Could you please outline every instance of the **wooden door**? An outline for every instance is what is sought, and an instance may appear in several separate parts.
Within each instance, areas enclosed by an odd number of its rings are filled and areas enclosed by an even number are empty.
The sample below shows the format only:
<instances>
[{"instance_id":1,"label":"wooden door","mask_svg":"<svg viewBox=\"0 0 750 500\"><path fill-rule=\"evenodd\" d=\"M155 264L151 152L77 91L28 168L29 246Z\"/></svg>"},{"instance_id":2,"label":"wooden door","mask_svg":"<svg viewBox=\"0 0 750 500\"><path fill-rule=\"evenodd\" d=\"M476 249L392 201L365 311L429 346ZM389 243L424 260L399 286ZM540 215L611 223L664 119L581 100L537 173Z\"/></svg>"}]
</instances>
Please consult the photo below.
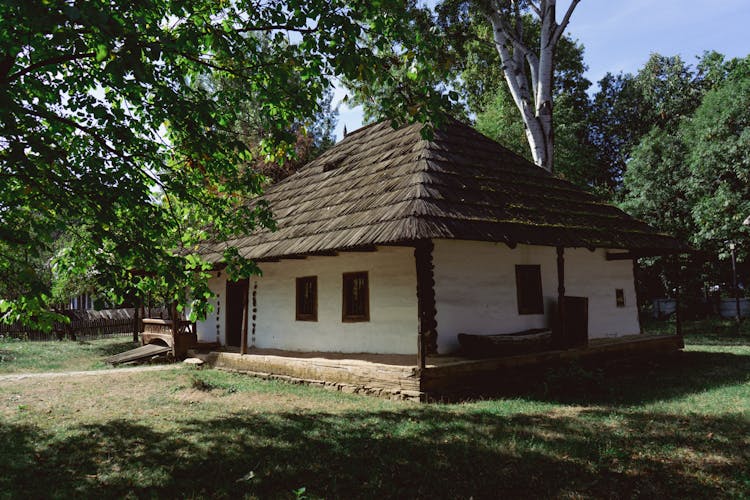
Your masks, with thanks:
<instances>
[{"instance_id":1,"label":"wooden door","mask_svg":"<svg viewBox=\"0 0 750 500\"><path fill-rule=\"evenodd\" d=\"M564 296L564 335L565 347L578 347L587 345L588 341L588 297L583 297Z\"/></svg>"},{"instance_id":2,"label":"wooden door","mask_svg":"<svg viewBox=\"0 0 750 500\"><path fill-rule=\"evenodd\" d=\"M244 279L237 281L227 281L226 290L226 298L225 343L227 346L240 347L241 343L243 316L243 308L244 296L248 287L248 280Z\"/></svg>"}]
</instances>

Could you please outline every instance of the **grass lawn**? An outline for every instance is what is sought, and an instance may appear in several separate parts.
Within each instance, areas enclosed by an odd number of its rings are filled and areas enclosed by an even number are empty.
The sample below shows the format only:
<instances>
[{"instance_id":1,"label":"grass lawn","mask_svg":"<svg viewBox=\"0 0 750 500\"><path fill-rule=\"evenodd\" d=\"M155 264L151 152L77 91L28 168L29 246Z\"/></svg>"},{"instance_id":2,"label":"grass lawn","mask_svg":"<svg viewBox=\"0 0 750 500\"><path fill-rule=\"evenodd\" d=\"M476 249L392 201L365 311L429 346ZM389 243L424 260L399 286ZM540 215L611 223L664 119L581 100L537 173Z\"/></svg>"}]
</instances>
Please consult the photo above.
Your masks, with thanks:
<instances>
[{"instance_id":1,"label":"grass lawn","mask_svg":"<svg viewBox=\"0 0 750 500\"><path fill-rule=\"evenodd\" d=\"M0 382L0 497L144 497L295 498L295 491L310 498L349 498L648 497L741 497L750 495L750 337L721 333L688 338L688 348L675 356L607 364L599 368L571 365L550 369L503 396L458 404L420 404L383 400L252 378L238 374L178 367L170 371L110 374L98 378L32 379Z\"/></svg>"},{"instance_id":2,"label":"grass lawn","mask_svg":"<svg viewBox=\"0 0 750 500\"><path fill-rule=\"evenodd\" d=\"M0 374L27 372L71 371L101 369L110 367L102 360L106 357L138 346L132 340L132 336L118 336L99 340L81 341L64 340L60 341L24 341L8 338L0 340Z\"/></svg>"}]
</instances>

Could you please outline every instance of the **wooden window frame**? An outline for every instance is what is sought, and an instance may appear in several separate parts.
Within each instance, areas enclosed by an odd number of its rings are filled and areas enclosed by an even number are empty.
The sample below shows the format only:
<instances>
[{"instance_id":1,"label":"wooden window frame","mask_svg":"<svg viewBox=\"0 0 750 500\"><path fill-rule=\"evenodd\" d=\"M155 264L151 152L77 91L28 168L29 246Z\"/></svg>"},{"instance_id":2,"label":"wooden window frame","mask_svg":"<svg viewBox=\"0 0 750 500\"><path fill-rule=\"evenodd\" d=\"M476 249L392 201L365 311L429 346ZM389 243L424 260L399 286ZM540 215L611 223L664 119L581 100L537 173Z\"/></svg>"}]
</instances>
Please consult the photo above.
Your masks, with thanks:
<instances>
[{"instance_id":1,"label":"wooden window frame","mask_svg":"<svg viewBox=\"0 0 750 500\"><path fill-rule=\"evenodd\" d=\"M622 308L626 307L626 303L625 298L624 289L620 288L616 288L615 291L615 303L617 308Z\"/></svg>"},{"instance_id":2,"label":"wooden window frame","mask_svg":"<svg viewBox=\"0 0 750 500\"><path fill-rule=\"evenodd\" d=\"M541 275L541 265L515 265L516 279L517 305L519 315L529 315L544 314L544 299ZM539 299L533 304L527 304L523 303L523 298L525 294L522 293L522 287L527 286L522 280L522 275L531 270L536 271L538 278Z\"/></svg>"},{"instance_id":3,"label":"wooden window frame","mask_svg":"<svg viewBox=\"0 0 750 500\"><path fill-rule=\"evenodd\" d=\"M296 321L318 321L318 295L317 276L306 276L304 277L297 277L295 280L295 317ZM301 292L306 281L312 281L313 285L313 313L309 314L300 312L300 306Z\"/></svg>"},{"instance_id":4,"label":"wooden window frame","mask_svg":"<svg viewBox=\"0 0 750 500\"><path fill-rule=\"evenodd\" d=\"M342 273L342 322L346 323L363 322L370 322L370 310L369 303L370 299L369 286L369 273L366 271L361 271L357 272ZM347 315L347 306L348 300L346 283L348 279L355 279L360 276L364 276L365 280L364 297L364 315Z\"/></svg>"}]
</instances>

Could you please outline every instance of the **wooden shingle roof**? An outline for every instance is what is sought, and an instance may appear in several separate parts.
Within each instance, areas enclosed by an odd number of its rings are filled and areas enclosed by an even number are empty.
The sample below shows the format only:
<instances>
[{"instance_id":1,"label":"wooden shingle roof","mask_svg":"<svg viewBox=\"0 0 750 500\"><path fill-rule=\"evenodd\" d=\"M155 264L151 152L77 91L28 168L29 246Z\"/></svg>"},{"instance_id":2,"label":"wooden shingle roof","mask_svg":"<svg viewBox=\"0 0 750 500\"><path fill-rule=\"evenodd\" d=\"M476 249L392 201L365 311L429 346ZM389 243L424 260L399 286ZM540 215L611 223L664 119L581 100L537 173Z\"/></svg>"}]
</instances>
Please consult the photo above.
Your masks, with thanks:
<instances>
[{"instance_id":1,"label":"wooden shingle roof","mask_svg":"<svg viewBox=\"0 0 750 500\"><path fill-rule=\"evenodd\" d=\"M351 133L335 146L291 176L268 188L263 197L269 203L278 227L277 231L261 230L244 237L206 245L201 252L210 262L219 262L226 246L236 246L241 256L253 259L273 258L374 245L402 243L422 239L456 239L571 247L608 248L657 253L669 253L687 249L684 244L564 180L559 179L456 120L450 119L435 132L432 141L421 139L421 123L395 130L385 121Z\"/></svg>"}]
</instances>

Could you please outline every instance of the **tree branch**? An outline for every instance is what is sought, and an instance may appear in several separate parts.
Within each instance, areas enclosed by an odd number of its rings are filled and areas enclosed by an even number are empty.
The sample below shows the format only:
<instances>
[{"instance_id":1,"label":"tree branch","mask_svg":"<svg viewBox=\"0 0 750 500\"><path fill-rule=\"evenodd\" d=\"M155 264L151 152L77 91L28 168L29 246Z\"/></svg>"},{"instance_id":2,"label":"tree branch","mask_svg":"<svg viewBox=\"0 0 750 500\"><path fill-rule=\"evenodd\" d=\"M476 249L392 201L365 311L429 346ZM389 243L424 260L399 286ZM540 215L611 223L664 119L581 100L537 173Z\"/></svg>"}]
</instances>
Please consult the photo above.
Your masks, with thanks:
<instances>
[{"instance_id":1,"label":"tree branch","mask_svg":"<svg viewBox=\"0 0 750 500\"><path fill-rule=\"evenodd\" d=\"M224 66L218 65L206 60L196 57L184 52L180 51L176 51L175 53L194 63L219 71L228 73L239 78L244 78L248 76L234 69ZM259 69L260 65L255 66L247 67L241 69L252 70Z\"/></svg>"},{"instance_id":2,"label":"tree branch","mask_svg":"<svg viewBox=\"0 0 750 500\"><path fill-rule=\"evenodd\" d=\"M510 53L506 45L509 38L506 31L502 29L502 20L499 13L495 12L490 15L490 20L493 27L493 33L496 49L500 56L503 67L503 73L508 84L511 95L517 107L524 117L524 121L531 118L533 114L529 115L530 111L530 95L528 89L528 83L523 68L519 68L517 62Z\"/></svg>"},{"instance_id":3,"label":"tree branch","mask_svg":"<svg viewBox=\"0 0 750 500\"><path fill-rule=\"evenodd\" d=\"M90 128L80 124L71 119L63 117L51 112L45 110L41 111L27 108L22 108L29 114L36 117L55 121L77 129L87 134L108 151L114 154L120 154L120 152L114 148L100 135Z\"/></svg>"},{"instance_id":4,"label":"tree branch","mask_svg":"<svg viewBox=\"0 0 750 500\"><path fill-rule=\"evenodd\" d=\"M21 108L29 114L37 117L55 121L65 124L78 130L86 134L108 151L113 154L118 156L132 165L166 191L166 185L156 176L137 165L134 161L132 156L121 151L108 144L106 140L95 131L89 127L84 126L68 118L63 117L51 112L45 110L39 111L26 108Z\"/></svg>"},{"instance_id":5,"label":"tree branch","mask_svg":"<svg viewBox=\"0 0 750 500\"><path fill-rule=\"evenodd\" d=\"M51 65L60 64L60 63L95 57L95 52L87 52L89 53L63 55L44 60L33 64L9 76L6 81L11 82L23 76L40 68Z\"/></svg>"},{"instance_id":6,"label":"tree branch","mask_svg":"<svg viewBox=\"0 0 750 500\"><path fill-rule=\"evenodd\" d=\"M491 18L491 24L496 24L502 31L508 41L510 41L514 49L520 51L524 57L531 52L528 46L511 31L505 21L501 12L498 10L492 13Z\"/></svg>"},{"instance_id":7,"label":"tree branch","mask_svg":"<svg viewBox=\"0 0 750 500\"><path fill-rule=\"evenodd\" d=\"M538 85L539 65L539 59L537 55L531 51L529 51L525 54L527 63L529 65L532 81L532 88L536 89Z\"/></svg>"},{"instance_id":8,"label":"tree branch","mask_svg":"<svg viewBox=\"0 0 750 500\"><path fill-rule=\"evenodd\" d=\"M560 24L556 28L552 38L552 45L556 44L563 34L569 22L573 12L580 0L572 0Z\"/></svg>"},{"instance_id":9,"label":"tree branch","mask_svg":"<svg viewBox=\"0 0 750 500\"><path fill-rule=\"evenodd\" d=\"M318 31L319 29L317 25L311 28L305 27L305 28L288 25L267 25L269 26L251 27L247 27L234 29L233 31L237 33L260 32L271 31L275 30L284 31L291 31L299 33L313 33Z\"/></svg>"},{"instance_id":10,"label":"tree branch","mask_svg":"<svg viewBox=\"0 0 750 500\"><path fill-rule=\"evenodd\" d=\"M528 4L532 11L541 19L542 15L540 7L536 5L533 1L529 0Z\"/></svg>"}]
</instances>

